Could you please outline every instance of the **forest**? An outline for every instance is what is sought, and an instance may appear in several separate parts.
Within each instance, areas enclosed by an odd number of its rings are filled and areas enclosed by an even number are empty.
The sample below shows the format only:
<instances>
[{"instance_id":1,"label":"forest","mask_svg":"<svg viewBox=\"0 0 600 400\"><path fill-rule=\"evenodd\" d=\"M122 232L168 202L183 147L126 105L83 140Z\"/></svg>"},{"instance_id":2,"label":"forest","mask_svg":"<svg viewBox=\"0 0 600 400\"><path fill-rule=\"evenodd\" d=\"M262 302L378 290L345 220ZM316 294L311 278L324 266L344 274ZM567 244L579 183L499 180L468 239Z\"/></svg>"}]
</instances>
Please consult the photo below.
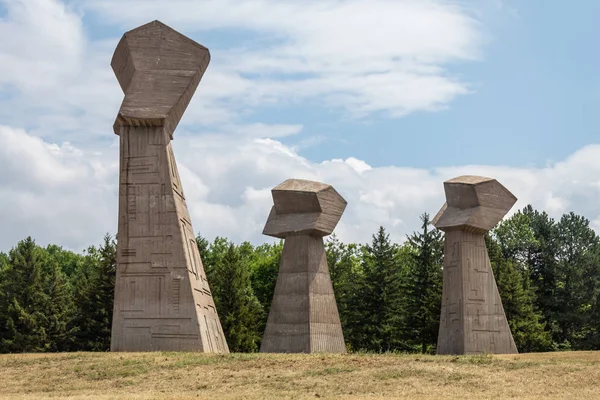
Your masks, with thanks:
<instances>
[{"instance_id":1,"label":"forest","mask_svg":"<svg viewBox=\"0 0 600 400\"><path fill-rule=\"evenodd\" d=\"M529 205L498 224L486 237L488 251L506 314L519 352L600 349L600 240L586 218L571 212L556 220ZM326 238L327 258L348 351L357 352L394 352L435 353L442 293L443 261L443 233L431 227L429 214L423 213L421 217L422 226L400 243L392 243L384 227L373 233L370 243L343 243L334 234ZM80 254L66 250L57 245L39 246L30 236L19 242L7 253L0 253L0 353L90 351L109 351L116 264L116 240L107 233L102 243L91 246ZM199 234L197 242L228 344L231 352L257 352L259 348L275 286L283 242L269 243L255 246L247 242L237 244L220 236L211 241Z\"/></svg>"}]
</instances>

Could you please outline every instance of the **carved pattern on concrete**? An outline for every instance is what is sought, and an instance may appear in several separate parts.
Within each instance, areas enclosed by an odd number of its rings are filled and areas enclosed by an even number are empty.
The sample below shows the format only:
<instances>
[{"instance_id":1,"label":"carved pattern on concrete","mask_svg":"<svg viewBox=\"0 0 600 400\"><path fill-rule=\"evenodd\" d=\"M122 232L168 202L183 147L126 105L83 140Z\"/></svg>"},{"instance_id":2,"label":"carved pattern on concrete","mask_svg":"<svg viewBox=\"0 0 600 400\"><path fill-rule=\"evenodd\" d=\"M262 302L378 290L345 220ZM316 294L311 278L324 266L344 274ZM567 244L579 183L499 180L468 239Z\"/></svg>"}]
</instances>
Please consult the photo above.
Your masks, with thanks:
<instances>
[{"instance_id":1,"label":"carved pattern on concrete","mask_svg":"<svg viewBox=\"0 0 600 400\"><path fill-rule=\"evenodd\" d=\"M305 180L291 179L284 182L272 190L274 204L262 234L285 239L283 253L273 299L260 351L282 353L314 353L319 352L342 353L346 351L339 315L328 268L323 240L323 236L330 235L341 217L347 203L330 185Z\"/></svg>"},{"instance_id":2,"label":"carved pattern on concrete","mask_svg":"<svg viewBox=\"0 0 600 400\"><path fill-rule=\"evenodd\" d=\"M210 58L208 50L158 21L154 21L126 33L118 44L111 65L126 95L114 125L115 131L120 137L120 169L117 271L111 345L111 351L178 351L229 352L227 346L198 250L171 144L173 132L185 110L208 64Z\"/></svg>"},{"instance_id":3,"label":"carved pattern on concrete","mask_svg":"<svg viewBox=\"0 0 600 400\"><path fill-rule=\"evenodd\" d=\"M442 305L437 348L437 354L479 354L483 353L504 354L518 353L506 318L492 270L484 238L484 234L498 223L516 202L515 196L494 179L474 176L462 176L444 182L447 201L432 222L439 229L445 231L444 272Z\"/></svg>"}]
</instances>

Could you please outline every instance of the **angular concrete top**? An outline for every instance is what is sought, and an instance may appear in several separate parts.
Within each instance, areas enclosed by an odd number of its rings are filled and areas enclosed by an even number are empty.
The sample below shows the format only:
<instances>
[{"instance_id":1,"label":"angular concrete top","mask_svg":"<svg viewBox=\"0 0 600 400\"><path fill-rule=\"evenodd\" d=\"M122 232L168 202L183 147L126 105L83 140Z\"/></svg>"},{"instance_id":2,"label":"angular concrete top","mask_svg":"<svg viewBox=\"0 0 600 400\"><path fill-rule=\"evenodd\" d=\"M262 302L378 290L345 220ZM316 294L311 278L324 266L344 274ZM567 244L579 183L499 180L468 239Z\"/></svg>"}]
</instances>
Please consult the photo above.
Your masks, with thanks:
<instances>
[{"instance_id":1,"label":"angular concrete top","mask_svg":"<svg viewBox=\"0 0 600 400\"><path fill-rule=\"evenodd\" d=\"M288 179L274 188L273 191L289 191L308 192L315 193L332 187L326 184L314 181L305 180L297 179Z\"/></svg>"},{"instance_id":2,"label":"angular concrete top","mask_svg":"<svg viewBox=\"0 0 600 400\"><path fill-rule=\"evenodd\" d=\"M347 203L331 185L306 180L294 179L289 179L272 189L272 195L274 203L263 232L266 235L282 238L293 235L309 234L315 236L325 236L332 233L346 207Z\"/></svg>"},{"instance_id":3,"label":"angular concrete top","mask_svg":"<svg viewBox=\"0 0 600 400\"><path fill-rule=\"evenodd\" d=\"M119 126L165 126L171 136L189 103L210 61L210 54L208 49L160 22L154 21L125 33L118 45L112 58L111 65L125 96L114 125L115 134L119 134Z\"/></svg>"},{"instance_id":4,"label":"angular concrete top","mask_svg":"<svg viewBox=\"0 0 600 400\"><path fill-rule=\"evenodd\" d=\"M493 228L506 214L517 201L516 197L495 179L491 178L475 176L462 176L443 182L447 201L431 222L437 229L446 230L461 228L477 231L486 232Z\"/></svg>"},{"instance_id":5,"label":"angular concrete top","mask_svg":"<svg viewBox=\"0 0 600 400\"><path fill-rule=\"evenodd\" d=\"M470 184L474 184L472 185L495 180L492 178L469 175L464 175L454 178L453 178L445 182L446 183L455 183Z\"/></svg>"}]
</instances>

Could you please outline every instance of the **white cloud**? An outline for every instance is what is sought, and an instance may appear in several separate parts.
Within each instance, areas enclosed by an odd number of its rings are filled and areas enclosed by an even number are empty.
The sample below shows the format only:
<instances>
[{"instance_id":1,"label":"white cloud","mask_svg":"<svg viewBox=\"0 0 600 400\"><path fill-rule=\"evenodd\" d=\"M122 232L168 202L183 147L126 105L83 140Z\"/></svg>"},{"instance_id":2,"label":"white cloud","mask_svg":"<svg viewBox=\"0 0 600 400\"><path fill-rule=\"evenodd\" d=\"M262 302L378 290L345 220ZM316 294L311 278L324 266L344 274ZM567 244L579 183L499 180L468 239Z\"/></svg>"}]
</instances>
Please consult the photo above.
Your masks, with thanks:
<instances>
[{"instance_id":1,"label":"white cloud","mask_svg":"<svg viewBox=\"0 0 600 400\"><path fill-rule=\"evenodd\" d=\"M350 157L345 160L341 159L334 159L329 162L336 163L344 163L349 166L355 171L360 174L366 171L372 170L372 167L362 160L357 159L353 157ZM326 161L324 164L327 163Z\"/></svg>"},{"instance_id":2,"label":"white cloud","mask_svg":"<svg viewBox=\"0 0 600 400\"><path fill-rule=\"evenodd\" d=\"M66 9L62 3L50 0L2 0L0 3L6 7L6 17L0 21L0 35L3 39L0 43L0 85L10 85L27 92L37 92L54 89L56 81L68 78L79 66L84 44L81 21L79 17Z\"/></svg>"},{"instance_id":3,"label":"white cloud","mask_svg":"<svg viewBox=\"0 0 600 400\"><path fill-rule=\"evenodd\" d=\"M240 2L229 0L193 2L183 1L94 0L62 2L58 0L0 0L6 11L6 18L0 21L0 34L7 39L0 43L0 121L7 125L26 128L30 133L53 140L68 140L84 148L99 140L109 141L111 126L123 96L109 65L116 44L123 32L158 17L170 25L211 48L212 61L179 127L265 137L263 131L274 137L298 134L302 129L301 119L270 124L267 128L262 121L246 122L254 112L265 107L285 108L293 104L311 104L337 109L352 117L362 117L382 111L398 117L416 111L444 109L455 97L469 92L469 86L444 69L450 63L479 59L483 41L483 28L468 10L439 0L361 0L312 2L267 0ZM203 40L204 34L217 29L226 38L228 32L245 32L237 43L222 47ZM84 15L103 29L119 24L107 38L91 40L91 31L81 22ZM322 136L299 140L296 150L323 141Z\"/></svg>"},{"instance_id":4,"label":"white cloud","mask_svg":"<svg viewBox=\"0 0 600 400\"><path fill-rule=\"evenodd\" d=\"M564 212L573 211L590 219L594 228L599 229L600 213L597 208L600 186L590 184L600 173L600 165L595 161L600 155L600 145L587 146L559 163L542 168L513 168L497 166L463 166L430 170L394 167L373 167L353 157L317 163L311 162L275 140L219 136L205 137L179 135L173 144L194 228L207 237L224 236L236 241L249 240L256 243L272 240L261 233L272 203L270 189L290 177L316 180L332 184L349 203L336 232L343 241L367 242L381 224L389 231L393 240L400 241L420 226L419 216L423 212L435 214L444 201L442 181L463 174L476 174L495 177L520 199L511 213L530 203L558 219ZM0 127L0 164L3 189L0 193L0 222L12 228L0 230L0 249L6 250L28 234L42 243L55 243L77 250L100 241L105 232L116 233L117 214L118 152L114 144L94 153L65 144L60 145L47 142L16 129Z\"/></svg>"},{"instance_id":5,"label":"white cloud","mask_svg":"<svg viewBox=\"0 0 600 400\"><path fill-rule=\"evenodd\" d=\"M591 221L590 225L596 232L600 232L600 216L599 216L592 221Z\"/></svg>"},{"instance_id":6,"label":"white cloud","mask_svg":"<svg viewBox=\"0 0 600 400\"><path fill-rule=\"evenodd\" d=\"M78 160L81 156L81 152L74 148L68 143L59 146L55 144L48 144L36 137L29 136L23 130L14 130L0 125L0 168L3 173L0 177L3 185L18 185L30 183L34 185L42 184L55 187L68 184L79 179L88 172L81 169ZM28 175L31 179L27 182L11 179L16 175L22 175L26 170L30 171Z\"/></svg>"},{"instance_id":7,"label":"white cloud","mask_svg":"<svg viewBox=\"0 0 600 400\"><path fill-rule=\"evenodd\" d=\"M520 198L515 210L529 203L556 216L569 209L588 217L600 228L600 214L597 209L600 146L587 146L561 162L542 168L466 166L429 170L393 167L373 167L351 156L315 163L301 156L297 150L325 139L306 131L300 120L282 123L247 122L254 111L268 105L279 109L298 103L338 108L355 118L383 111L395 116L444 108L457 96L470 92L469 85L450 74L446 68L457 62L470 62L480 58L483 29L467 10L442 0L360 0L305 2L287 0L209 1L145 1L87 0L78 4L95 21L120 24L119 34L102 41L88 39L79 12L55 0L1 0L8 13L0 23L0 44L0 86L3 90L0 105L0 220L4 229L0 230L0 249L7 249L29 234L42 243L56 243L77 250L100 241L104 232L116 232L118 147L111 126L123 95L108 64L121 32L157 18L203 43L203 33L217 29L249 33L234 47L210 46L213 60L175 135L174 146L195 229L208 237L221 236L258 243L268 239L260 234L271 205L270 188L291 177L317 180L333 184L350 203L337 230L342 240L366 242L381 224L390 230L393 239L399 241L420 225L419 216L424 211L435 214L444 201L442 181L461 174L495 176ZM273 138L300 135L296 147L288 147ZM209 131L200 136L190 134L195 127Z\"/></svg>"},{"instance_id":8,"label":"white cloud","mask_svg":"<svg viewBox=\"0 0 600 400\"><path fill-rule=\"evenodd\" d=\"M114 181L117 175L118 161L116 149L107 148L102 155L89 153L65 143L60 145L46 142L23 131L0 125L0 220L0 249L7 250L19 240L30 236L42 243L53 243L66 246L76 250L81 250L91 244L97 244L102 231L114 233L117 187Z\"/></svg>"},{"instance_id":9,"label":"white cloud","mask_svg":"<svg viewBox=\"0 0 600 400\"><path fill-rule=\"evenodd\" d=\"M0 22L0 35L4 38L0 43L0 121L5 124L24 127L37 135L82 143L92 141L97 134L106 135L110 133L110 128L122 97L121 92L109 66L111 54L117 44L116 40L90 42L86 37L80 14L57 0L0 0L0 5L6 9L6 16Z\"/></svg>"},{"instance_id":10,"label":"white cloud","mask_svg":"<svg viewBox=\"0 0 600 400\"><path fill-rule=\"evenodd\" d=\"M263 138L268 137L273 138L289 136L295 135L301 132L303 128L303 126L299 124L294 125L278 124L253 123L240 126L226 126L221 128L229 134L239 134L243 136Z\"/></svg>"},{"instance_id":11,"label":"white cloud","mask_svg":"<svg viewBox=\"0 0 600 400\"><path fill-rule=\"evenodd\" d=\"M478 60L484 40L483 29L466 9L438 0L361 0L309 2L301 1L249 0L242 3L230 0L193 2L177 0L159 1L87 0L79 3L82 8L118 25L121 30L128 30L157 18L202 43L203 32L219 29L226 35L226 30L249 32L248 39L242 38L234 47L222 48L204 42L211 50L212 60L201 86L199 104L227 109L231 107L246 113L260 106L277 106L308 100L339 109L357 118L381 111L397 117L416 111L431 111L446 107L455 97L469 92L468 85L447 72L444 67L447 63ZM200 117L188 116L186 120L207 123Z\"/></svg>"}]
</instances>

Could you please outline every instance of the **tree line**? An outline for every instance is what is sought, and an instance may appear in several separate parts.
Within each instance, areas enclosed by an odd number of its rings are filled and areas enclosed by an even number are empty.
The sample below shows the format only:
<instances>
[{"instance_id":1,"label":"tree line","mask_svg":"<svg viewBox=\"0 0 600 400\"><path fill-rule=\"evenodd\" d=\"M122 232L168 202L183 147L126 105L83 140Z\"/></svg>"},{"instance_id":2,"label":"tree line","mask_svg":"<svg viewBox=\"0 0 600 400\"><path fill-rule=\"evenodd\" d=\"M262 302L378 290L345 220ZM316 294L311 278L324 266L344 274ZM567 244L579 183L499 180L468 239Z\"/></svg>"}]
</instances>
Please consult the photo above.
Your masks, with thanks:
<instances>
[{"instance_id":1,"label":"tree line","mask_svg":"<svg viewBox=\"0 0 600 400\"><path fill-rule=\"evenodd\" d=\"M584 217L569 212L556 221L545 213L527 206L496 226L486 237L489 256L510 327L520 352L600 349L600 239ZM429 214L421 215L422 226L402 243L393 243L383 226L373 234L370 243L343 243L333 234L326 239L327 258L346 343L350 351L384 352L389 351L434 353L439 325L443 275L443 233L432 228ZM100 245L90 247L80 254L52 245L41 247L30 237L21 241L7 253L0 253L0 352L109 351L116 264L116 240L108 234ZM236 244L220 236L211 241L199 235L197 242L228 344L231 352L255 352L259 349L274 291L283 245L283 241L255 246L247 242Z\"/></svg>"}]
</instances>

